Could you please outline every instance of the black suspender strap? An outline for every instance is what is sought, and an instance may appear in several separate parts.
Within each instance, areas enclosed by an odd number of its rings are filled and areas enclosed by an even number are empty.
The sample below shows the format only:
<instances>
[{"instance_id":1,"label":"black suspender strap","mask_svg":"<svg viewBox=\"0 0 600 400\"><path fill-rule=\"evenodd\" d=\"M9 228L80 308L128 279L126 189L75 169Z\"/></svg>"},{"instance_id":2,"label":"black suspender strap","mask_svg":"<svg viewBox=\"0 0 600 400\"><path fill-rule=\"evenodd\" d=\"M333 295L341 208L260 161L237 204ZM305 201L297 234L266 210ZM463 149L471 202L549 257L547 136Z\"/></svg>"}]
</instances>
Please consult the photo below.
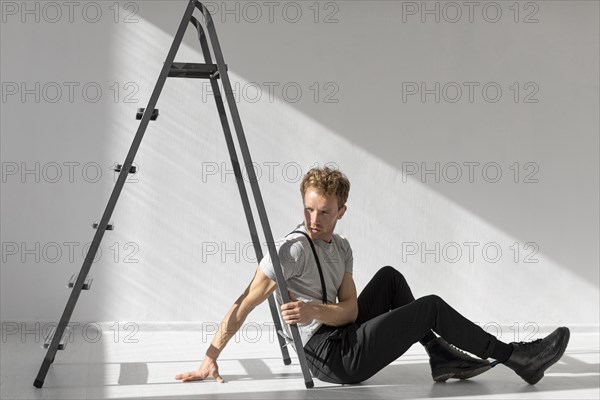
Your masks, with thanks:
<instances>
[{"instance_id":1,"label":"black suspender strap","mask_svg":"<svg viewBox=\"0 0 600 400\"><path fill-rule=\"evenodd\" d=\"M310 245L317 264L318 269L320 278L323 296L323 304L327 304L327 292L321 265L314 245L312 240L308 234L304 232L297 230L294 231L289 234L294 233L299 233L305 236L308 240Z\"/></svg>"}]
</instances>

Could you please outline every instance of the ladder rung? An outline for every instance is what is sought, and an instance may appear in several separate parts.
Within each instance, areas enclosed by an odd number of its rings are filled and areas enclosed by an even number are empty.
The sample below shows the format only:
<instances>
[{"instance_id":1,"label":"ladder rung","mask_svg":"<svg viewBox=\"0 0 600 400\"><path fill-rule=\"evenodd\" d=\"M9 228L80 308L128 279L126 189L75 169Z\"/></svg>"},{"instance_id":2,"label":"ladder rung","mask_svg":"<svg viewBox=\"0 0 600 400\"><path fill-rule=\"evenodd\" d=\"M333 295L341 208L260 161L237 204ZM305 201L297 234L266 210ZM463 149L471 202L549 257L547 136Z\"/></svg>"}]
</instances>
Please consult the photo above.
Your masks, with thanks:
<instances>
[{"instance_id":1,"label":"ladder rung","mask_svg":"<svg viewBox=\"0 0 600 400\"><path fill-rule=\"evenodd\" d=\"M82 290L89 290L91 287L93 281L93 277L89 275L85 278ZM78 276L77 272L71 276L71 277L67 285L68 288L73 288Z\"/></svg>"},{"instance_id":2,"label":"ladder rung","mask_svg":"<svg viewBox=\"0 0 600 400\"><path fill-rule=\"evenodd\" d=\"M114 224L112 223L108 223L106 229L106 230L110 230L110 231L114 230ZM95 229L97 229L99 225L100 224L96 221L92 223L92 227Z\"/></svg>"},{"instance_id":3,"label":"ladder rung","mask_svg":"<svg viewBox=\"0 0 600 400\"><path fill-rule=\"evenodd\" d=\"M180 63L174 62L168 75L170 77L195 78L213 79L217 79L220 77L218 73L218 68L216 64L188 63Z\"/></svg>"},{"instance_id":4,"label":"ladder rung","mask_svg":"<svg viewBox=\"0 0 600 400\"><path fill-rule=\"evenodd\" d=\"M116 164L112 169L116 172L121 172L123 165L121 164ZM131 174L135 174L137 171L137 167L133 165L132 165L129 170L130 175Z\"/></svg>"},{"instance_id":5,"label":"ladder rung","mask_svg":"<svg viewBox=\"0 0 600 400\"><path fill-rule=\"evenodd\" d=\"M143 116L145 109L146 108L138 108L136 115L136 120L141 120ZM150 120L152 120L152 121L157 119L159 114L159 110L155 108L152 113Z\"/></svg>"},{"instance_id":6,"label":"ladder rung","mask_svg":"<svg viewBox=\"0 0 600 400\"><path fill-rule=\"evenodd\" d=\"M68 342L69 337L70 333L70 328L67 326L64 331L59 343L58 350L63 350L65 349ZM46 349L49 348L53 338L56 331L56 327L52 327L49 331L46 337L42 347Z\"/></svg>"}]
</instances>

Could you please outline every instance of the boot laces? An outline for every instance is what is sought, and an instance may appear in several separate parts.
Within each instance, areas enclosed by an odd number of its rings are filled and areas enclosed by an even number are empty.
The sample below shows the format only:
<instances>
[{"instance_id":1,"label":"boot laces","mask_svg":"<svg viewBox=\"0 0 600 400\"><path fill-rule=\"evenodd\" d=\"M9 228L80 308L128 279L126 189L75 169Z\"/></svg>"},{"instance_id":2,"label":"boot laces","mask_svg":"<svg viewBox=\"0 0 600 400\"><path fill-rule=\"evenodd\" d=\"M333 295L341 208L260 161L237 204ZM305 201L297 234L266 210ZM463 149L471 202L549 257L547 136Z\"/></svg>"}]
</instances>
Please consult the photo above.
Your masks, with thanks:
<instances>
[{"instance_id":1,"label":"boot laces","mask_svg":"<svg viewBox=\"0 0 600 400\"><path fill-rule=\"evenodd\" d=\"M530 342L519 341L521 342L516 342L516 344L525 347L536 347L540 345L542 341L542 339L540 338Z\"/></svg>"},{"instance_id":2,"label":"boot laces","mask_svg":"<svg viewBox=\"0 0 600 400\"><path fill-rule=\"evenodd\" d=\"M465 359L472 359L472 356L469 354L463 351L459 348L448 342L447 343L449 347L449 348L459 354L456 355L462 356Z\"/></svg>"},{"instance_id":3,"label":"boot laces","mask_svg":"<svg viewBox=\"0 0 600 400\"><path fill-rule=\"evenodd\" d=\"M456 351L462 355L466 356L468 357L469 355L463 351L452 344L450 343L448 343L449 346Z\"/></svg>"}]
</instances>

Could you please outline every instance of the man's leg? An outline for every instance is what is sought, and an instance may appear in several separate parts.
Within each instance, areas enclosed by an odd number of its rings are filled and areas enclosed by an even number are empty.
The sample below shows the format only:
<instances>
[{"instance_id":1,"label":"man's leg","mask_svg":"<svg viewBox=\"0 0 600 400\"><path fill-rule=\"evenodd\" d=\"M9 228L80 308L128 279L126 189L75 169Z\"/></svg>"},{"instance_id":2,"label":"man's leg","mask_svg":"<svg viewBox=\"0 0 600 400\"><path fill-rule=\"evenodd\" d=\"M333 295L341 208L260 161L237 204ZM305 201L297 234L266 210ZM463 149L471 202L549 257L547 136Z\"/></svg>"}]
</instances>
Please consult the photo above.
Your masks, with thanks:
<instances>
[{"instance_id":1,"label":"man's leg","mask_svg":"<svg viewBox=\"0 0 600 400\"><path fill-rule=\"evenodd\" d=\"M410 303L362 323L355 331L349 330L342 336L340 345L344 353L341 360L348 382L359 382L367 379L404 353L416 342L422 339L432 329L439 334L449 342L460 348L483 358L487 358L492 356L497 339L469 320L456 311L437 295L428 295L420 298Z\"/></svg>"},{"instance_id":2,"label":"man's leg","mask_svg":"<svg viewBox=\"0 0 600 400\"><path fill-rule=\"evenodd\" d=\"M356 323L361 324L380 315L411 303L415 300L407 281L401 273L392 267L388 266L382 268L377 272L358 297L359 314ZM466 379L476 376L490 369L491 365L488 360L475 359L448 344L442 337L438 338L430 330L419 341L425 348L430 357L429 362L433 380L441 383L451 378Z\"/></svg>"},{"instance_id":3,"label":"man's leg","mask_svg":"<svg viewBox=\"0 0 600 400\"><path fill-rule=\"evenodd\" d=\"M425 296L390 311L386 313L387 304L397 304L407 298L406 291L399 291L404 294L398 296L385 285L379 288L381 292L381 300L376 294L377 285L369 283L359 298L359 316L357 323L338 328L323 325L305 347L312 370L316 377L327 382L342 383L357 383L367 379L399 357L415 343L422 340L432 329L453 344L458 347L485 359L491 357L508 366L530 384L536 384L547 369L561 357L568 343L569 329L564 327L559 328L545 338L528 343L523 342L507 344L500 341L460 314L438 296L434 295ZM377 277L377 281L385 281L386 274L393 274L393 268L384 268L383 277Z\"/></svg>"},{"instance_id":4,"label":"man's leg","mask_svg":"<svg viewBox=\"0 0 600 400\"><path fill-rule=\"evenodd\" d=\"M413 302L415 299L409 286L404 276L398 271L390 266L384 266L373 277L362 291L358 297L358 315L356 323L360 325L371 319L395 309ZM421 344L425 345L436 337L430 330L419 340Z\"/></svg>"}]
</instances>

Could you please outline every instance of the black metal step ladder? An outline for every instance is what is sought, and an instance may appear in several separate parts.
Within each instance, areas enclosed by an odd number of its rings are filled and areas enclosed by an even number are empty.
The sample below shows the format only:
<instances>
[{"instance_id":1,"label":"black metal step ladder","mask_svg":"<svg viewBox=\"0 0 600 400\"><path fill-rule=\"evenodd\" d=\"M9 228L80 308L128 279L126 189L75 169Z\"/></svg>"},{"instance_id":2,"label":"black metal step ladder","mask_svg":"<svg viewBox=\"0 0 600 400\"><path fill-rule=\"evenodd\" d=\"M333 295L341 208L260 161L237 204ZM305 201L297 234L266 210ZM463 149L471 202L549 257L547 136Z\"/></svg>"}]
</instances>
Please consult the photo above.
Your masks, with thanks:
<instances>
[{"instance_id":1,"label":"black metal step ladder","mask_svg":"<svg viewBox=\"0 0 600 400\"><path fill-rule=\"evenodd\" d=\"M158 118L157 100L168 77L206 79L210 80L226 142L230 156L257 260L261 260L263 256L248 196L242 175L221 92L217 81L221 79L237 139L244 163L248 172L250 185L269 252L276 274L276 281L284 303L290 302L287 289L264 204L234 97L233 92L211 15L203 4L197 0L190 0L184 13L183 17L146 108L138 109L136 117L141 122L123 164L118 164L114 169L119 175L100 222L95 222L91 225L96 231L79 273L73 276L67 285L72 291L56 329L49 333L43 347L48 349L34 383L34 387L41 388L50 366L53 362L57 351L65 348L66 342L67 327L81 291L90 289L92 280L89 274L94 259L105 231L114 229L114 225L109 221L128 175L138 172L133 162L149 122ZM192 24L196 28L205 64L173 62L183 38L188 24ZM290 325L293 340L307 389L314 386L305 355L297 325ZM269 305L276 331L281 333L282 327L274 295L269 297ZM205 31L199 20L192 16L196 8L204 15L204 21L216 63L213 63ZM291 364L286 340L277 334L285 365Z\"/></svg>"}]
</instances>

